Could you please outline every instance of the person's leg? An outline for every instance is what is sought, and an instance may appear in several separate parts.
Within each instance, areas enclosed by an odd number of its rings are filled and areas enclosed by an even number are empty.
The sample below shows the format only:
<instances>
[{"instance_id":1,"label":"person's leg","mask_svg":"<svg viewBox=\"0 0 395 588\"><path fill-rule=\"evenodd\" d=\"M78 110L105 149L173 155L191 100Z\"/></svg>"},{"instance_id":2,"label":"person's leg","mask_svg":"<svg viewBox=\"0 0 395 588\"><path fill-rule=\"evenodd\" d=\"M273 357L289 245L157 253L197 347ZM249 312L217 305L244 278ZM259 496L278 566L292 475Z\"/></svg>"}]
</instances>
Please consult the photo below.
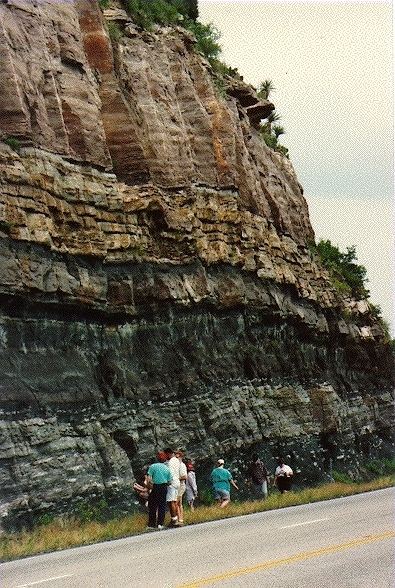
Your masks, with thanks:
<instances>
[{"instance_id":1,"label":"person's leg","mask_svg":"<svg viewBox=\"0 0 395 588\"><path fill-rule=\"evenodd\" d=\"M262 484L262 494L264 499L266 499L268 496L268 492L267 481L265 480Z\"/></svg>"},{"instance_id":2,"label":"person's leg","mask_svg":"<svg viewBox=\"0 0 395 588\"><path fill-rule=\"evenodd\" d=\"M183 510L182 497L179 497L177 501L177 513L178 521L181 523L183 523Z\"/></svg>"},{"instance_id":3,"label":"person's leg","mask_svg":"<svg viewBox=\"0 0 395 588\"><path fill-rule=\"evenodd\" d=\"M183 507L183 496L185 492L185 488L182 488L179 493L177 500L177 511L178 519L179 523L183 524L183 516L184 512Z\"/></svg>"},{"instance_id":4,"label":"person's leg","mask_svg":"<svg viewBox=\"0 0 395 588\"><path fill-rule=\"evenodd\" d=\"M279 476L277 479L277 484L278 490L279 490L281 494L283 494L285 490L285 486L284 481L285 483L285 477L283 476Z\"/></svg>"},{"instance_id":5,"label":"person's leg","mask_svg":"<svg viewBox=\"0 0 395 588\"><path fill-rule=\"evenodd\" d=\"M176 500L174 501L169 501L168 504L170 512L171 520L171 524L175 525L178 521L178 517L177 502Z\"/></svg>"},{"instance_id":6,"label":"person's leg","mask_svg":"<svg viewBox=\"0 0 395 588\"><path fill-rule=\"evenodd\" d=\"M157 521L158 527L164 525L165 516L166 510L166 505L167 487L166 485L162 485L159 490L158 495L158 510Z\"/></svg>"},{"instance_id":7,"label":"person's leg","mask_svg":"<svg viewBox=\"0 0 395 588\"><path fill-rule=\"evenodd\" d=\"M157 518L158 500L157 489L155 484L148 498L148 527L157 527Z\"/></svg>"},{"instance_id":8,"label":"person's leg","mask_svg":"<svg viewBox=\"0 0 395 588\"><path fill-rule=\"evenodd\" d=\"M171 525L175 525L176 524L178 520L177 509L177 503L178 489L173 487L174 486L168 486L167 491L167 503L169 508L171 519Z\"/></svg>"},{"instance_id":9,"label":"person's leg","mask_svg":"<svg viewBox=\"0 0 395 588\"><path fill-rule=\"evenodd\" d=\"M221 499L220 504L220 508L224 508L225 507L229 504L230 500L230 493L226 491L221 489L219 492L220 497Z\"/></svg>"}]
</instances>

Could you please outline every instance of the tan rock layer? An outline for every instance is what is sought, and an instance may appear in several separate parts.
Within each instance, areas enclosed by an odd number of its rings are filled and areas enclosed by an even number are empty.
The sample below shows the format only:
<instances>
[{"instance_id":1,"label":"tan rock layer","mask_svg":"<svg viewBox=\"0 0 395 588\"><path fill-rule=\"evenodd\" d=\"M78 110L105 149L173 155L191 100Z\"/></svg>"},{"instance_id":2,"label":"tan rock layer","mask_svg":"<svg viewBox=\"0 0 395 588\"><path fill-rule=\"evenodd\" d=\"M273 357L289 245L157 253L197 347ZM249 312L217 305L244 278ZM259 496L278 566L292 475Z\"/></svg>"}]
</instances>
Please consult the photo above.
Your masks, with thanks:
<instances>
[{"instance_id":1,"label":"tan rock layer","mask_svg":"<svg viewBox=\"0 0 395 588\"><path fill-rule=\"evenodd\" d=\"M67 157L106 168L112 167L118 178L130 184L151 182L158 186L176 188L198 183L215 188L236 188L240 202L240 206L271 220L278 231L287 233L300 243L313 238L305 200L289 161L266 147L251 124L248 108L266 116L273 106L259 102L252 89L246 85L244 94L231 83L227 101L218 96L213 85L208 63L194 50L192 36L180 30L160 29L152 33L138 33L132 23L123 23L124 33L120 43L112 46L97 2L88 0L60 3L54 0L46 0L36 5L17 0L0 5L1 17L0 48L2 58L0 65L0 128L4 135L19 137L23 141Z\"/></svg>"},{"instance_id":2,"label":"tan rock layer","mask_svg":"<svg viewBox=\"0 0 395 588\"><path fill-rule=\"evenodd\" d=\"M66 162L61 157L26 148L20 157L5 147L0 153L0 219L3 235L15 240L43 244L52 250L75 255L88 255L102 259L105 263L135 260L160 263L185 264L199 258L205 264L228 263L253 272L263 279L270 279L279 284L292 284L302 297L317 301L324 306L336 304L336 297L323 270L315 264L308 249L294 241L290 236L278 234L273 225L264 217L241 208L237 192L230 190L218 190L201 187L192 187L171 191L149 185L137 188L118 183L114 175Z\"/></svg>"}]
</instances>

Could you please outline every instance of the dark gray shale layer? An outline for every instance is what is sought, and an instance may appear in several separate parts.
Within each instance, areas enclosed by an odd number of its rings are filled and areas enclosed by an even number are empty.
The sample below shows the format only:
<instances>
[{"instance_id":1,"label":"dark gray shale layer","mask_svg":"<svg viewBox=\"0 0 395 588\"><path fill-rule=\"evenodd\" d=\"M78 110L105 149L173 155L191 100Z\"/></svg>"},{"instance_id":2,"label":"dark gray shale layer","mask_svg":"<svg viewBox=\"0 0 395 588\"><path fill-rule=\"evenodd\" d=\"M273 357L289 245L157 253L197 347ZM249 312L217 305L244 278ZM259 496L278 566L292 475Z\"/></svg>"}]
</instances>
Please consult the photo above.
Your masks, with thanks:
<instances>
[{"instance_id":1,"label":"dark gray shale layer","mask_svg":"<svg viewBox=\"0 0 395 588\"><path fill-rule=\"evenodd\" d=\"M0 467L3 526L14 528L38 520L47 513L78 511L87 503L105 498L112 508L127 511L135 500L130 486L144 464L150 461L158 448L168 445L181 446L197 463L202 485L212 461L222 454L240 477L249 451L259 449L272 467L279 451L289 454L300 484L324 480L332 467L355 473L371 458L391 454L390 426L392 411L390 384L391 357L387 348L369 340L364 343L340 332L337 314L297 298L295 293L225 264L207 268L197 262L185 267L135 263L101 266L93 260L63 257L63 263L72 272L83 267L100 282L104 274L115 294L107 304L87 305L71 297L31 292L29 297L2 295L0 325L2 410ZM188 276L199 276L200 291L207 293L197 302L180 287ZM31 246L31 259L37 255L43 266L60 262L62 256ZM218 298L225 288L229 304L225 308Z\"/></svg>"}]
</instances>

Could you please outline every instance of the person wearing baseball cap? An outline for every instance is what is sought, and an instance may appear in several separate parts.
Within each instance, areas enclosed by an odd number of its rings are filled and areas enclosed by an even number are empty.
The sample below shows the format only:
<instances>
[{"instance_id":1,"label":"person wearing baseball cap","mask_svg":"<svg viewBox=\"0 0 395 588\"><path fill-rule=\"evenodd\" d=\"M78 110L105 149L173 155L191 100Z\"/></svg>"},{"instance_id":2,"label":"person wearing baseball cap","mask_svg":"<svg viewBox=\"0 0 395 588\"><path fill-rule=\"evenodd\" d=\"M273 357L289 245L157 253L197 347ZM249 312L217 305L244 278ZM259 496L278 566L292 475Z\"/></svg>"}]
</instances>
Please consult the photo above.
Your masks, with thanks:
<instances>
[{"instance_id":1,"label":"person wearing baseball cap","mask_svg":"<svg viewBox=\"0 0 395 588\"><path fill-rule=\"evenodd\" d=\"M217 460L217 466L212 470L210 478L213 485L214 495L215 499L218 500L219 506L222 508L226 507L230 501L230 484L237 490L239 489L236 483L233 479L231 472L224 467L224 460L221 458Z\"/></svg>"}]
</instances>

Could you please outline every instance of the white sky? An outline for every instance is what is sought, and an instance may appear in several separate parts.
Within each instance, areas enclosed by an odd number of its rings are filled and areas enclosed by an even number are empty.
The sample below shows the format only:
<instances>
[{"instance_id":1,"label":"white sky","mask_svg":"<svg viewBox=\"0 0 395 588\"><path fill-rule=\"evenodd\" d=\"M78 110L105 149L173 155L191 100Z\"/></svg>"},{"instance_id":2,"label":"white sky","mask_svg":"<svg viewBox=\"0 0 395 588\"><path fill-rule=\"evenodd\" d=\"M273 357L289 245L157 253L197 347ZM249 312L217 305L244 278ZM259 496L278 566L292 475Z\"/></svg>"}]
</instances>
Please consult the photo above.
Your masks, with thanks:
<instances>
[{"instance_id":1,"label":"white sky","mask_svg":"<svg viewBox=\"0 0 395 588\"><path fill-rule=\"evenodd\" d=\"M367 267L372 302L381 306L384 318L390 322L395 333L395 321L392 310L393 282L393 105L392 6L390 2L321 2L314 0L308 2L230 1L199 0L199 13L201 22L213 22L221 32L222 60L239 70L245 81L256 86L264 79L271 79L276 89L271 95L286 132L279 140L289 148L291 160L304 189L317 239L328 238L343 250L355 244L359 262Z\"/></svg>"}]
</instances>

